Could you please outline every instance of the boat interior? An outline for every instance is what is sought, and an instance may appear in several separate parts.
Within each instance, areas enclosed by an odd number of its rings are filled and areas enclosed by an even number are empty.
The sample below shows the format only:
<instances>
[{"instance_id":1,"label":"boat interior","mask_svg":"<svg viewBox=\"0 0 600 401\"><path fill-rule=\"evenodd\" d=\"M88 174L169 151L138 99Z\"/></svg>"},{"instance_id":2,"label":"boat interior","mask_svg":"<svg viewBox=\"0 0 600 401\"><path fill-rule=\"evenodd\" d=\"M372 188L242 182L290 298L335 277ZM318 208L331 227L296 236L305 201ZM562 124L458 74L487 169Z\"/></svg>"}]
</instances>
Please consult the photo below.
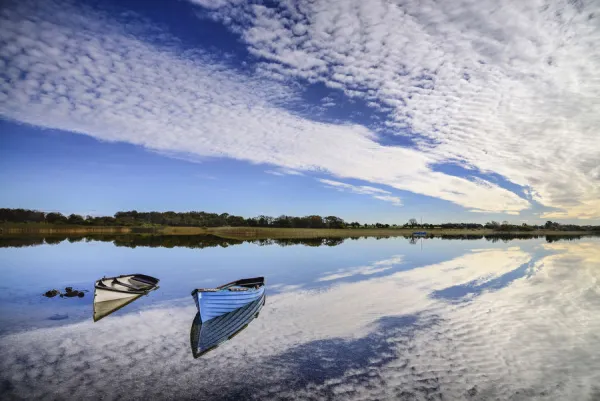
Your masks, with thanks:
<instances>
[{"instance_id":1,"label":"boat interior","mask_svg":"<svg viewBox=\"0 0 600 401\"><path fill-rule=\"evenodd\" d=\"M227 290L230 291L246 291L259 288L264 286L264 277L258 277L254 278L243 279L228 283L218 287L214 288L200 288L193 291L192 294L198 292L215 292Z\"/></svg>"}]
</instances>

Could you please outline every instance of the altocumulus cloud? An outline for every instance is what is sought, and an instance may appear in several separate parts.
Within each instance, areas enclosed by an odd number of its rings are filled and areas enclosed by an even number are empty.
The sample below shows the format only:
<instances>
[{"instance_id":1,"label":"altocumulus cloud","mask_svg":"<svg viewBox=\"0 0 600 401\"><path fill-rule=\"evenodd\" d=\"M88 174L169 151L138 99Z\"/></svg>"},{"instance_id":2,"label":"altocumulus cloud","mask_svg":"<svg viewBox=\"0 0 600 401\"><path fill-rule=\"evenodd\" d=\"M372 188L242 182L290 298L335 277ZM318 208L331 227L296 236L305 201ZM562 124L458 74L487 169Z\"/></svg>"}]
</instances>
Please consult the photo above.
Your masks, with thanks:
<instances>
[{"instance_id":1,"label":"altocumulus cloud","mask_svg":"<svg viewBox=\"0 0 600 401\"><path fill-rule=\"evenodd\" d=\"M388 126L397 132L415 137L420 148L433 158L456 162L466 167L499 174L524 188L535 201L557 209L546 217L600 218L600 46L600 3L596 1L576 1L558 0L499 3L494 0L462 0L447 2L432 0L325 0L275 1L271 7L236 0L213 2L191 0L207 9L214 18L229 23L247 44L249 50L262 61L261 68L271 75L285 78L298 77L343 91L349 97L362 98L375 108L389 110Z\"/></svg>"},{"instance_id":2,"label":"altocumulus cloud","mask_svg":"<svg viewBox=\"0 0 600 401\"><path fill-rule=\"evenodd\" d=\"M452 161L487 172L494 171L527 188L538 202L559 208L558 216L595 218L600 216L598 173L599 145L593 141L598 76L593 61L597 52L591 41L599 32L594 17L587 20L571 6L562 7L563 36L578 39L560 44L545 37L557 27L553 20L540 19L535 31L527 18L534 17L530 8L515 11L515 16L501 9L489 23L485 12L466 2L452 12L442 6L418 8L410 1L401 4L336 2L298 3L297 13L284 3L269 11L261 6L240 6L234 16L228 1L213 3L210 11L217 17L246 21L236 27L253 53L263 58L260 74L240 73L201 51L182 51L175 37L132 15L115 16L68 1L3 3L0 33L0 115L30 124L87 134L102 140L129 142L164 152L188 152L200 156L227 157L299 171L322 171L336 177L357 179L450 201L472 210L515 214L531 206L528 201L507 190L483 180L471 180L433 171L432 165ZM279 81L268 79L269 74L319 81L392 110L389 127L409 128L423 138L416 149L380 145L377 134L363 126L320 123L287 111L286 106L300 97ZM270 28L283 40L267 37ZM540 18L556 10L553 4ZM507 17L515 17L512 24L504 24ZM536 62L543 53L545 64ZM289 24L281 21L289 14Z\"/></svg>"}]
</instances>

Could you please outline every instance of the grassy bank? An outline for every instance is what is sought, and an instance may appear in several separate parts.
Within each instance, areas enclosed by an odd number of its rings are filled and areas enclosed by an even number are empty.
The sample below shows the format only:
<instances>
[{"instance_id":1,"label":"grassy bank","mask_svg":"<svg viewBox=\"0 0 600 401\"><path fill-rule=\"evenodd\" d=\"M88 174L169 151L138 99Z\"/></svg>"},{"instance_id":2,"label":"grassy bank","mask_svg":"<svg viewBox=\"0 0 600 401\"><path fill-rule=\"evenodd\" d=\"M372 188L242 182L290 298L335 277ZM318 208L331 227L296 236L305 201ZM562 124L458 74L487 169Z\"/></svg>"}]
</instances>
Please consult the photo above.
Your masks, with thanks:
<instances>
[{"instance_id":1,"label":"grassy bank","mask_svg":"<svg viewBox=\"0 0 600 401\"><path fill-rule=\"evenodd\" d=\"M132 227L106 226L90 226L68 225L36 224L22 223L13 223L9 224L0 224L0 235L13 234L30 234L34 235L41 234L115 234L121 234L132 233Z\"/></svg>"},{"instance_id":2,"label":"grassy bank","mask_svg":"<svg viewBox=\"0 0 600 401\"><path fill-rule=\"evenodd\" d=\"M209 234L228 239L271 239L306 238L321 238L325 237L340 238L363 236L409 236L418 229L392 228L386 229L367 228L339 229L309 229L287 228L253 227L212 227L208 228L198 227L129 227L107 226L86 226L35 224L12 224L10 225L0 225L0 235L23 234L27 235L70 234L78 235L93 234L149 234L172 235L204 235ZM569 231L547 230L523 231L502 231L487 229L432 229L426 230L428 235L483 235L504 234L527 235L591 235L600 233L588 231Z\"/></svg>"}]
</instances>

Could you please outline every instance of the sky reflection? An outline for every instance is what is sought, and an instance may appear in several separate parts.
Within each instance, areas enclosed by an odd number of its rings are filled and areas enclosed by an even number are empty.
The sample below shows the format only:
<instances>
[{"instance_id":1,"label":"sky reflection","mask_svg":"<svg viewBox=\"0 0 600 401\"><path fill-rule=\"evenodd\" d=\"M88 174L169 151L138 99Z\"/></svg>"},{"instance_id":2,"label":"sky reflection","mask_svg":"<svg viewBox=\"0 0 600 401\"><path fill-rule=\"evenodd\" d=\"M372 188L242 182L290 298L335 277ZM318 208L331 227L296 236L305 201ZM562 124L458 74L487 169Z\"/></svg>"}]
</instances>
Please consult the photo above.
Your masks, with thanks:
<instances>
[{"instance_id":1,"label":"sky reflection","mask_svg":"<svg viewBox=\"0 0 600 401\"><path fill-rule=\"evenodd\" d=\"M117 313L95 324L88 320L1 335L0 376L3 398L55 398L78 397L142 399L151 393L160 398L188 398L200 392L213 399L326 399L338 396L347 399L404 399L416 398L473 399L591 399L600 392L595 385L600 378L599 321L600 240L587 239L575 242L502 244L487 248L471 242L460 254L445 253L446 260L416 266L409 246L398 246L398 241L378 248L376 242L368 243L376 250L344 268L324 261L321 271L293 272L297 280L276 280L259 318L230 341L195 361L189 353L189 329L196 313L192 298L160 299L133 312ZM272 247L260 248L265 264L279 263L283 255L263 251ZM353 245L364 250L362 241L352 241L348 249L330 247L352 253ZM178 274L166 270L160 280L165 283ZM438 242L428 242L428 252L435 252ZM293 256L303 248L285 248ZM365 264L376 252L381 259ZM322 263L316 251L312 264ZM382 275L364 274L379 268ZM457 248L464 248L465 242L453 242ZM327 283L313 288L305 283Z\"/></svg>"}]
</instances>

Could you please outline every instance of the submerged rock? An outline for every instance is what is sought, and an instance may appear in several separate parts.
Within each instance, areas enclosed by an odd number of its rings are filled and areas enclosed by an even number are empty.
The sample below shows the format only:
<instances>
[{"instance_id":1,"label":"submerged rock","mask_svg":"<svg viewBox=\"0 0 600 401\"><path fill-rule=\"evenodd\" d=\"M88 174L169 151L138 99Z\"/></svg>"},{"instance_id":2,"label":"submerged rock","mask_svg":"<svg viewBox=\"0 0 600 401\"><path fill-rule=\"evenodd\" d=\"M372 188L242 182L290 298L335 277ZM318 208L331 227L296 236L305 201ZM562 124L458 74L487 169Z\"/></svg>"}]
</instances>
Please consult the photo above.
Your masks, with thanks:
<instances>
[{"instance_id":1,"label":"submerged rock","mask_svg":"<svg viewBox=\"0 0 600 401\"><path fill-rule=\"evenodd\" d=\"M60 291L53 289L54 290L50 290L44 293L43 296L50 298L55 297L55 296L60 294Z\"/></svg>"},{"instance_id":2,"label":"submerged rock","mask_svg":"<svg viewBox=\"0 0 600 401\"><path fill-rule=\"evenodd\" d=\"M70 298L77 297L82 298L85 296L85 292L87 292L87 290L75 290L74 291L72 287L66 287L64 292L54 289L48 291L41 295L50 298L54 297L59 294L61 298L65 297Z\"/></svg>"},{"instance_id":3,"label":"submerged rock","mask_svg":"<svg viewBox=\"0 0 600 401\"><path fill-rule=\"evenodd\" d=\"M67 298L77 297L81 298L85 295L83 291L73 290L69 291L64 292L66 293L61 294L61 297L69 297Z\"/></svg>"},{"instance_id":4,"label":"submerged rock","mask_svg":"<svg viewBox=\"0 0 600 401\"><path fill-rule=\"evenodd\" d=\"M49 317L48 316L48 320L63 320L68 319L68 314L55 314Z\"/></svg>"}]
</instances>

